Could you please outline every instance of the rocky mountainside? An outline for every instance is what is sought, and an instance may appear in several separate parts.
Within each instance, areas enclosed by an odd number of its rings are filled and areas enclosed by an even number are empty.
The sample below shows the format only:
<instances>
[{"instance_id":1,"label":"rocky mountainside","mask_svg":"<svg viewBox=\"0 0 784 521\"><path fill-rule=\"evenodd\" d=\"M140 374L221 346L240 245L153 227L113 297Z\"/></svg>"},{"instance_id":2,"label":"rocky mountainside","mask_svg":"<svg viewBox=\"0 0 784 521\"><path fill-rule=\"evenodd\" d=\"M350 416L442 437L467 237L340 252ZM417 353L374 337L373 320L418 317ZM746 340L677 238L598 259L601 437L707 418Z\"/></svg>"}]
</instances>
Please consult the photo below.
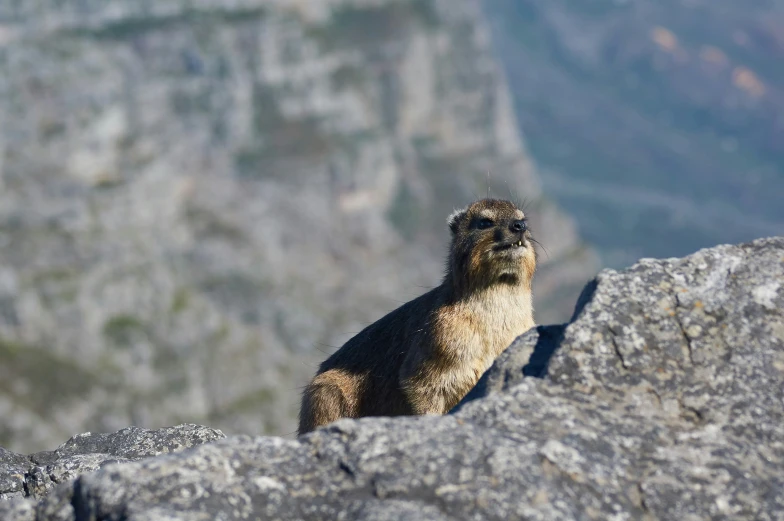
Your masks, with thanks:
<instances>
[{"instance_id":1,"label":"rocky mountainside","mask_svg":"<svg viewBox=\"0 0 784 521\"><path fill-rule=\"evenodd\" d=\"M578 290L597 267L593 254L580 243L570 220L545 198L518 131L505 81L491 53L488 32L474 0L198 0L44 0L0 2L0 444L21 452L40 450L82 430L112 431L129 424L151 427L187 422L207 423L231 432L284 434L293 432L300 387L332 349L388 311L439 283L447 233L444 219L453 208L491 191L526 200L535 232L547 248L535 288L539 321L563 320Z\"/></svg>"},{"instance_id":2,"label":"rocky mountainside","mask_svg":"<svg viewBox=\"0 0 784 521\"><path fill-rule=\"evenodd\" d=\"M150 454L156 441L165 453L201 439L220 438L220 433L186 425L163 432L125 431L93 440L93 436L77 437L53 453L28 457L0 452L0 485L16 476L24 484L41 475L51 475L61 486L43 490L39 503L22 497L0 503L0 517L14 521L83 521L94 519L173 520L227 519L565 519L702 519L775 520L784 518L784 237L703 250L683 259L645 260L622 272L606 270L584 289L569 324L539 327L520 337L494 364L471 395L449 415L342 420L294 441L261 437L231 437L178 453L107 466L72 481L63 478L62 468L81 449L101 460Z\"/></svg>"},{"instance_id":3,"label":"rocky mountainside","mask_svg":"<svg viewBox=\"0 0 784 521\"><path fill-rule=\"evenodd\" d=\"M544 190L566 206L579 223L581 234L598 248L608 266L625 267L640 257L682 256L700 247L782 234L784 222L784 74L784 3L773 1L740 2L726 0L483 0L499 55L504 64L531 153L543 171Z\"/></svg>"}]
</instances>

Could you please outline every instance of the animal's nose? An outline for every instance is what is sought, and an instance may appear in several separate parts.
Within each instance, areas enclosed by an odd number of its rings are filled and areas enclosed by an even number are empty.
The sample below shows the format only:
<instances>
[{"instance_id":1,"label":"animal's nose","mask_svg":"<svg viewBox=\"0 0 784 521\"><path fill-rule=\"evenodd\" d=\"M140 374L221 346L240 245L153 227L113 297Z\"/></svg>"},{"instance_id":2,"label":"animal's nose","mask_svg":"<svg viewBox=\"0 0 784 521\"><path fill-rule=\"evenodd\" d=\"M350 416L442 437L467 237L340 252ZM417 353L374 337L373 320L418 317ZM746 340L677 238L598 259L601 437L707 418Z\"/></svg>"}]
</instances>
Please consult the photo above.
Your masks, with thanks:
<instances>
[{"instance_id":1,"label":"animal's nose","mask_svg":"<svg viewBox=\"0 0 784 521\"><path fill-rule=\"evenodd\" d=\"M527 225L526 221L522 220L514 220L510 225L510 231L518 233L523 232L527 230Z\"/></svg>"}]
</instances>

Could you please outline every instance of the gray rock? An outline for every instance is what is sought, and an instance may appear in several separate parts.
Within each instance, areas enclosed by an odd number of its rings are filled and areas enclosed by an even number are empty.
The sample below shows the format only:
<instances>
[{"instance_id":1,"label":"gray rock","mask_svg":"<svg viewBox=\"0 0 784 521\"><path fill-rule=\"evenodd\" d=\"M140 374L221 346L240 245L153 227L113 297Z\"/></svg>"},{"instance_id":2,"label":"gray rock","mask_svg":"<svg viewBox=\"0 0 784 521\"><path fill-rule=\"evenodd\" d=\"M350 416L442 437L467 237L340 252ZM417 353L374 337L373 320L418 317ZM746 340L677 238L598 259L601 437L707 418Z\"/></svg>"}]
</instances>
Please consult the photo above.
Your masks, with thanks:
<instances>
[{"instance_id":1,"label":"gray rock","mask_svg":"<svg viewBox=\"0 0 784 521\"><path fill-rule=\"evenodd\" d=\"M484 376L484 387L451 414L444 416L342 420L294 441L275 438L232 437L176 454L106 467L55 490L37 506L36 520L76 521L95 519L153 520L254 519L667 519L784 519L784 238L774 238L704 250L684 259L644 260L626 271L601 273L580 299L572 321L564 327L539 328L522 337Z\"/></svg>"},{"instance_id":2,"label":"gray rock","mask_svg":"<svg viewBox=\"0 0 784 521\"><path fill-rule=\"evenodd\" d=\"M0 446L0 501L20 497L24 497L24 477L26 472L30 465L30 461L24 456L8 451Z\"/></svg>"},{"instance_id":3,"label":"gray rock","mask_svg":"<svg viewBox=\"0 0 784 521\"><path fill-rule=\"evenodd\" d=\"M0 518L4 521L33 521L35 518L35 511L36 507L35 502L28 499L20 498L16 498L6 501L0 500Z\"/></svg>"},{"instance_id":4,"label":"gray rock","mask_svg":"<svg viewBox=\"0 0 784 521\"><path fill-rule=\"evenodd\" d=\"M637 472L647 508L659 518L682 519L692 515L775 518L784 517L784 491L781 487L784 465L784 238L771 238L737 246L725 246L704 250L683 259L644 260L624 272L604 271L586 289L551 361L547 375L548 389L564 389L598 398L615 413L647 417L672 431L673 442L657 449ZM482 378L486 385L476 388L463 403L508 390L521 381L522 363L533 346L546 341L540 328L518 339Z\"/></svg>"},{"instance_id":5,"label":"gray rock","mask_svg":"<svg viewBox=\"0 0 784 521\"><path fill-rule=\"evenodd\" d=\"M111 434L98 434L86 433L75 436L53 451L36 453L29 456L18 455L0 448L0 520L22 518L32 509L33 500L45 497L54 487L71 481L84 474L100 469L109 464L135 461L163 454L172 453L226 437L219 431L201 426L185 424L174 427L152 430L130 427Z\"/></svg>"},{"instance_id":6,"label":"gray rock","mask_svg":"<svg viewBox=\"0 0 784 521\"><path fill-rule=\"evenodd\" d=\"M222 432L210 428L194 425L182 425L174 427L152 430L130 427L113 433L103 434L84 433L73 437L55 451L32 454L29 458L35 465L29 473L26 485L29 495L35 498L43 498L55 485L70 481L82 474L94 471L108 464L133 461L168 453L176 452L225 437Z\"/></svg>"},{"instance_id":7,"label":"gray rock","mask_svg":"<svg viewBox=\"0 0 784 521\"><path fill-rule=\"evenodd\" d=\"M206 427L190 424L184 424L178 426L153 430L131 427L112 433L85 433L74 436L53 452L42 452L33 454L29 457L37 464L47 464L53 461L60 461L68 457L93 454L102 454L134 460L176 451L213 441L225 437L220 431Z\"/></svg>"}]
</instances>

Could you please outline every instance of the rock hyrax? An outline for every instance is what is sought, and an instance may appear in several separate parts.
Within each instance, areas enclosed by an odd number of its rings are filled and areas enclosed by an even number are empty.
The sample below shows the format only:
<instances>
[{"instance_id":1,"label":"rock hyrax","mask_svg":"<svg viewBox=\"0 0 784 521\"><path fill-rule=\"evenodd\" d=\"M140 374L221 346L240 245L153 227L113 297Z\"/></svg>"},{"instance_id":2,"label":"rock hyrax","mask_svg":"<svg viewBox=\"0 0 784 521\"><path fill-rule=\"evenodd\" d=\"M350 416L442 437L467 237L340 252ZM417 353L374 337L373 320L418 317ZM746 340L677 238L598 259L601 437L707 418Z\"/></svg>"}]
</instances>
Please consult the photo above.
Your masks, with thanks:
<instances>
[{"instance_id":1,"label":"rock hyrax","mask_svg":"<svg viewBox=\"0 0 784 521\"><path fill-rule=\"evenodd\" d=\"M454 213L447 219L452 236L445 277L439 286L396 309L358 333L321 364L318 372L303 393L298 432L302 434L343 417L388 416L435 413L443 414L459 402L496 358L518 336L534 326L531 284L536 265L536 255L525 215L513 203L504 200L482 199Z\"/></svg>"}]
</instances>

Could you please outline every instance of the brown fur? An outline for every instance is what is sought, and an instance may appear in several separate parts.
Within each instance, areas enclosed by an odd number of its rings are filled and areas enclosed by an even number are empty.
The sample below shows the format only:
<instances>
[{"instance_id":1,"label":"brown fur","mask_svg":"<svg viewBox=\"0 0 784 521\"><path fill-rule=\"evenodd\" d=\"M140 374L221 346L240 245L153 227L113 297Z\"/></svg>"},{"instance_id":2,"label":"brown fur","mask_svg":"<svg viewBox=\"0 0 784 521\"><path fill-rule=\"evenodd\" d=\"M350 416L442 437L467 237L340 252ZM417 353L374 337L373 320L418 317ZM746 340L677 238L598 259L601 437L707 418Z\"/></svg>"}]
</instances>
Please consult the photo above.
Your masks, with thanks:
<instances>
[{"instance_id":1,"label":"brown fur","mask_svg":"<svg viewBox=\"0 0 784 521\"><path fill-rule=\"evenodd\" d=\"M513 230L513 223L524 219L524 214L509 201L483 199L449 217L452 239L445 277L441 285L395 310L369 326L352 338L322 364L317 374L304 391L300 414L299 435L343 417L387 416L434 413L443 414L459 402L498 355L518 336L534 326L531 287L531 282L536 266L536 256L529 230ZM502 249L521 240L524 246ZM481 219L491 219L492 227L486 223L480 224Z\"/></svg>"}]
</instances>

